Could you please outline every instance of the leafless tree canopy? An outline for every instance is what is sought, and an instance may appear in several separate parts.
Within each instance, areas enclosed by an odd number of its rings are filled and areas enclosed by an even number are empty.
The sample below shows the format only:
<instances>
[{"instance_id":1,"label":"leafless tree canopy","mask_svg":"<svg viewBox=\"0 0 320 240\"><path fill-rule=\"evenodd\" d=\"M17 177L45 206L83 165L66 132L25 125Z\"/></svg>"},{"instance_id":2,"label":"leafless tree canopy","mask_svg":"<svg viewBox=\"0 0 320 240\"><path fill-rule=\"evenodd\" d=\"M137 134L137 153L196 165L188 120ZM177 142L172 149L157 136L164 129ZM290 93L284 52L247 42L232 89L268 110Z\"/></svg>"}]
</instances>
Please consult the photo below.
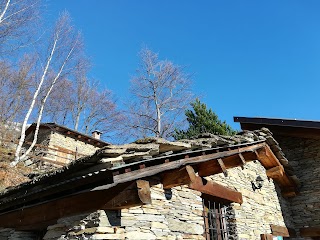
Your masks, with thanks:
<instances>
[{"instance_id":1,"label":"leafless tree canopy","mask_svg":"<svg viewBox=\"0 0 320 240\"><path fill-rule=\"evenodd\" d=\"M180 117L192 99L192 95L190 89L190 75L185 73L183 68L167 60L159 60L158 55L147 48L143 48L139 54L141 61L135 77L131 81L131 89L132 97L129 109L128 125L131 129L136 137L140 137L153 136L166 138L170 137L174 129L180 121Z\"/></svg>"},{"instance_id":2,"label":"leafless tree canopy","mask_svg":"<svg viewBox=\"0 0 320 240\"><path fill-rule=\"evenodd\" d=\"M75 74L68 76L68 79L62 79L53 90L50 98L49 99L48 106L46 113L46 120L55 122L63 125L67 125L76 130L90 135L93 130L99 130L103 132L104 139L111 141L115 140L114 137L117 136L120 130L118 124L123 120L123 114L117 109L116 104L110 91L100 86L99 82L92 79L88 76L89 65L87 60L82 59L76 66L73 72Z\"/></svg>"},{"instance_id":3,"label":"leafless tree canopy","mask_svg":"<svg viewBox=\"0 0 320 240\"><path fill-rule=\"evenodd\" d=\"M39 127L47 100L58 81L65 75L69 73L73 69L74 63L82 50L82 43L80 35L77 31L75 31L70 22L70 18L68 13L63 13L58 20L48 41L48 47L43 59L46 59L42 62L40 62L41 70L37 76L38 81L37 82L36 88L33 94L31 102L22 124L21 134L15 155L14 165L25 158L36 144ZM39 103L34 138L31 145L21 157L20 154L25 137L25 131L30 117L35 107L37 100ZM43 95L41 96L46 82L48 86Z\"/></svg>"},{"instance_id":4,"label":"leafless tree canopy","mask_svg":"<svg viewBox=\"0 0 320 240\"><path fill-rule=\"evenodd\" d=\"M40 0L0 0L0 53L7 53L12 51L25 45L30 43L30 41L33 37L35 32L33 27L39 18Z\"/></svg>"}]
</instances>

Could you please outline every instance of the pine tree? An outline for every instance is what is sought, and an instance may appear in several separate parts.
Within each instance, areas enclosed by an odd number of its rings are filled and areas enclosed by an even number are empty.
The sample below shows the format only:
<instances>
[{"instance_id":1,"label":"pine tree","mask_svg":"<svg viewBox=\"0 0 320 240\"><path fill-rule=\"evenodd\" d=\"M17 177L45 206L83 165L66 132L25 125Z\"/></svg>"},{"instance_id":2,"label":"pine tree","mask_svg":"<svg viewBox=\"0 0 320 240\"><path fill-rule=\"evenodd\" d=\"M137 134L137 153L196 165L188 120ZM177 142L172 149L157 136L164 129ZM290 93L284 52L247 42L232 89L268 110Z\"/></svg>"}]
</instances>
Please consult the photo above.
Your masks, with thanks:
<instances>
[{"instance_id":1,"label":"pine tree","mask_svg":"<svg viewBox=\"0 0 320 240\"><path fill-rule=\"evenodd\" d=\"M173 136L176 140L182 139L186 139L194 137L202 133L209 133L223 135L232 135L237 132L234 130L224 121L219 120L218 116L211 109L207 109L206 104L202 103L197 99L192 103L190 104L192 108L185 111L185 115L186 115L189 126L187 130L183 130L175 129Z\"/></svg>"}]
</instances>

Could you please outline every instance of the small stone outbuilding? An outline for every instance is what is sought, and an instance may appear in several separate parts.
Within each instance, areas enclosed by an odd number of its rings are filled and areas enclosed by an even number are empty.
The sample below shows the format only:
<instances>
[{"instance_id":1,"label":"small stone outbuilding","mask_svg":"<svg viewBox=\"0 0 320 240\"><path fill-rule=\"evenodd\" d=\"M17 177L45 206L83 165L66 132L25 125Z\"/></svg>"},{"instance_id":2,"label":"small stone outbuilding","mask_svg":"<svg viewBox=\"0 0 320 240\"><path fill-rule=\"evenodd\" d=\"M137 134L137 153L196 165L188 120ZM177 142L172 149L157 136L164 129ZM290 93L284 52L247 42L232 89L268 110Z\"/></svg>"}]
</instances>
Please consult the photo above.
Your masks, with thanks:
<instances>
[{"instance_id":1,"label":"small stone outbuilding","mask_svg":"<svg viewBox=\"0 0 320 240\"><path fill-rule=\"evenodd\" d=\"M102 147L109 145L109 143L105 142L100 139L100 131L94 131L92 136L87 135L58 124L54 123L42 123L39 127L39 131L38 136L37 143L33 151L33 155L27 160L26 165L32 164L35 160L36 161L53 164L63 166L81 157L88 156L94 154L96 150L100 149ZM33 141L36 124L32 124L26 131L26 141L24 145L27 148L31 143Z\"/></svg>"}]
</instances>

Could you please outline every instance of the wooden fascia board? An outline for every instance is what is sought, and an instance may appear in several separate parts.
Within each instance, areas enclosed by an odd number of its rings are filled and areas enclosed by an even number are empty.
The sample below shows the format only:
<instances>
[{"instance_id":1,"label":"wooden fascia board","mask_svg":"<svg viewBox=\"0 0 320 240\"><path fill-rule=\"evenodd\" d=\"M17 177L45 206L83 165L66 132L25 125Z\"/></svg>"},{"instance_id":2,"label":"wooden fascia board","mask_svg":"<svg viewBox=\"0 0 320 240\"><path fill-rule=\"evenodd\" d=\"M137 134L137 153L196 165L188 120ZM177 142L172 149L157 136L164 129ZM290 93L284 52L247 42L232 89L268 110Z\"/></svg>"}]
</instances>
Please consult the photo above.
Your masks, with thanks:
<instances>
[{"instance_id":1,"label":"wooden fascia board","mask_svg":"<svg viewBox=\"0 0 320 240\"><path fill-rule=\"evenodd\" d=\"M300 232L300 236L303 237L320 237L320 226L318 227L312 227L300 228L299 230Z\"/></svg>"},{"instance_id":2,"label":"wooden fascia board","mask_svg":"<svg viewBox=\"0 0 320 240\"><path fill-rule=\"evenodd\" d=\"M228 157L242 153L244 156L247 152L252 154L254 149L258 149L264 146L263 142L258 144L244 147L224 152L219 152L211 154L198 156L194 157L185 158L178 160L166 162L161 164L147 167L139 169L132 171L122 173L122 174L119 173L113 176L114 185L121 183L155 175L169 171L176 170L187 165L191 165L196 168L199 164L204 163L211 160L216 161L215 159ZM94 189L99 190L109 188L109 183L108 185L100 186ZM220 167L220 169L210 175L218 173L222 171ZM243 163L239 160L240 165Z\"/></svg>"},{"instance_id":3,"label":"wooden fascia board","mask_svg":"<svg viewBox=\"0 0 320 240\"><path fill-rule=\"evenodd\" d=\"M96 165L88 168L85 170L80 170L70 175L68 179L60 180L55 178L54 177L52 181L44 183L45 184L35 186L22 194L20 190L8 196L1 198L2 202L0 206L1 211L5 211L19 206L20 205L28 205L32 204L40 199L43 201L48 201L58 194L62 192L66 195L80 191L88 191L85 189L90 189L95 185L102 182L108 183L112 183L113 181L111 172L107 171L101 171L96 174L87 174L87 170L94 171L99 171ZM105 162L104 166L109 166L111 165Z\"/></svg>"},{"instance_id":4,"label":"wooden fascia board","mask_svg":"<svg viewBox=\"0 0 320 240\"><path fill-rule=\"evenodd\" d=\"M255 145L245 148L238 149L237 151L233 150L228 151L229 155L225 152L221 152L215 153L210 156L207 155L196 157L199 161L195 161L194 162L195 158L190 158L185 161L188 161L195 166L198 172L199 176L203 177L212 175L223 172L226 174L227 169L236 167L244 165L244 161L249 161L258 160L263 165L266 170L267 177L273 178L275 182L279 184L280 187L283 191L283 196L288 197L292 197L297 195L297 187L294 181L286 174L282 165L270 148L267 144L263 143L264 144ZM171 187L180 185L184 184L189 180L186 178L176 178L175 182L169 183L166 179L164 182L166 187ZM174 176L179 173L182 176L186 176L186 172L180 169L167 174ZM222 154L224 157L216 157ZM292 189L288 193L286 189ZM207 161L203 161L204 158ZM213 158L214 155L216 158ZM217 160L220 159L220 162Z\"/></svg>"},{"instance_id":5,"label":"wooden fascia board","mask_svg":"<svg viewBox=\"0 0 320 240\"><path fill-rule=\"evenodd\" d=\"M4 213L0 215L0 226L4 227L27 230L41 229L40 226L44 227L46 223L53 222L62 217L74 215L80 213L94 211L100 209L106 209L113 210L127 208L151 203L151 195L149 182L141 180L122 184L112 188L100 191L90 191L50 201L40 204L21 208L10 212Z\"/></svg>"}]
</instances>

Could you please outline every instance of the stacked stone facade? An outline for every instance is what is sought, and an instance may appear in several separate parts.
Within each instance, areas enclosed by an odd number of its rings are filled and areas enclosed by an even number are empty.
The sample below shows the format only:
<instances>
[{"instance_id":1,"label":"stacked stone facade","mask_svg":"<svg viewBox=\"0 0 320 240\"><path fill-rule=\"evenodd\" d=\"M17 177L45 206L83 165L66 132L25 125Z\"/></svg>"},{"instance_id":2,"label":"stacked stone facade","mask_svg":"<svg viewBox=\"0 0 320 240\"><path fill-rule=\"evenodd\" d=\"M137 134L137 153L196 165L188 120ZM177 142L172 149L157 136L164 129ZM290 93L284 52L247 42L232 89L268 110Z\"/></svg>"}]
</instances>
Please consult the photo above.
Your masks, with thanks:
<instances>
[{"instance_id":1,"label":"stacked stone facade","mask_svg":"<svg viewBox=\"0 0 320 240\"><path fill-rule=\"evenodd\" d=\"M37 143L45 147L36 146L34 150L35 154L43 157L51 161L55 161L63 164L67 164L76 159L80 157L87 156L94 154L95 152L99 148L74 137L59 133L49 129L42 129L39 133ZM29 134L26 139L27 142L32 142L34 134ZM27 165L34 163L30 160L27 163ZM30 146L27 143L25 146L26 147Z\"/></svg>"},{"instance_id":2,"label":"stacked stone facade","mask_svg":"<svg viewBox=\"0 0 320 240\"><path fill-rule=\"evenodd\" d=\"M53 225L48 226L40 237L47 240L58 239L185 239L205 239L205 226L204 215L205 209L203 205L202 193L189 189L186 185L175 187L170 190L164 190L161 181L161 174L145 179L150 182L152 204L129 208L116 211L99 210L93 213L84 213L74 216L66 216L60 219ZM270 225L274 225L297 229L301 225L317 220L309 209L317 207L319 203L315 197L308 200L309 205L305 206L303 196L307 196L311 193L318 197L316 188L311 188L312 183L305 189L301 199L297 201L298 197L288 200L282 197L280 191L273 181L266 176L266 169L257 161L250 161L241 167L237 167L227 170L227 176L220 174L213 175L205 178L242 193L243 204L231 203L228 208L227 220L229 227L229 239L236 240L253 240L260 239L260 234L271 234ZM214 147L220 143L229 144L242 143L243 139L249 142L260 140L264 140L265 133L254 134L250 133L243 136L220 138L214 136L193 140L186 143L172 143L158 139L154 141L150 139L120 146L109 146L102 150L105 158L100 159L101 163L120 161L123 164L149 157L170 154L175 151L184 151L194 147ZM76 146L77 140L57 133L50 133L50 138L49 146L62 145L70 149ZM299 156L294 157L297 153L291 153L288 149L287 154L291 164L295 167L300 179L311 181L315 184L319 183L315 177L306 178L299 168L307 166L301 165ZM2 235L8 239L15 234L23 234L23 232L14 231L10 229L3 229L0 233L0 240ZM259 175L264 181L261 189L254 190L252 185ZM299 220L301 214L295 211L304 211L305 216L309 221ZM308 157L314 161L313 157L307 155L301 150L300 156ZM308 142L310 149L315 147L315 142ZM317 170L317 161L311 165ZM89 202L95 199L88 199Z\"/></svg>"},{"instance_id":3,"label":"stacked stone facade","mask_svg":"<svg viewBox=\"0 0 320 240\"><path fill-rule=\"evenodd\" d=\"M320 175L319 177L320 169L320 140L316 139L312 139L292 137L287 137L279 136L277 139L282 147L283 152L286 154L294 171L301 182L300 194L289 201L292 209L292 218L297 230L304 227L316 227L320 226Z\"/></svg>"},{"instance_id":4,"label":"stacked stone facade","mask_svg":"<svg viewBox=\"0 0 320 240\"><path fill-rule=\"evenodd\" d=\"M88 156L94 154L97 149L99 149L99 148L75 138L69 137L68 135L64 135L57 132L52 132L50 136L49 147L58 148L56 147L61 147L65 149L67 149L71 151L76 152L81 156ZM75 158L75 154L69 154L65 156L70 159ZM63 158L57 159L60 157L56 156L55 155L55 160L58 160L63 161ZM68 163L70 162L65 162Z\"/></svg>"},{"instance_id":5,"label":"stacked stone facade","mask_svg":"<svg viewBox=\"0 0 320 240\"><path fill-rule=\"evenodd\" d=\"M163 190L159 179L154 178L150 180L151 190L152 204L139 207L135 207L118 211L108 211L100 210L95 213L74 216L65 218L58 220L57 224L48 227L47 232L44 239L163 239L205 239L204 234L204 226L203 209L201 193L190 189L186 186L172 188L171 192ZM251 240L260 239L260 234L267 233L271 233L270 224L289 227L294 227L291 221L291 212L287 205L286 200L279 195L277 188L272 180L268 180L264 169L259 162L250 162L242 169L239 167L228 170L228 176L226 177L222 174L215 175L207 178L216 182L241 192L243 196L243 204L232 203L228 217L230 239ZM264 181L262 189L254 191L250 181L254 181L259 174Z\"/></svg>"}]
</instances>

